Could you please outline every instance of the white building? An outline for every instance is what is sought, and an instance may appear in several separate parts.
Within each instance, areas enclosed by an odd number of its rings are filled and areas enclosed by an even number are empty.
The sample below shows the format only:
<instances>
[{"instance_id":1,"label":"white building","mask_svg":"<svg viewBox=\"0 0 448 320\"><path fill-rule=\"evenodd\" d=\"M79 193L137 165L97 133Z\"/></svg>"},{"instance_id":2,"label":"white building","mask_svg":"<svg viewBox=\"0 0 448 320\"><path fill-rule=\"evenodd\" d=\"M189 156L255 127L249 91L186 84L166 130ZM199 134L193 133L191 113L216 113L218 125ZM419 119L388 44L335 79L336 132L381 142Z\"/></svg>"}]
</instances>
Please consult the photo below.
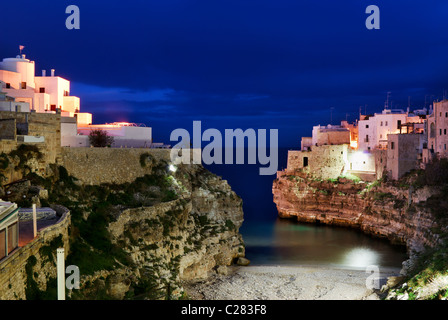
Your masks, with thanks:
<instances>
[{"instance_id":1,"label":"white building","mask_svg":"<svg viewBox=\"0 0 448 320\"><path fill-rule=\"evenodd\" d=\"M409 127L406 125L413 124L413 128L420 126L423 131L424 121L420 116L411 114L402 110L383 109L382 113L376 113L372 116L362 116L358 123L358 147L360 151L380 149L386 149L388 136L390 134L408 133Z\"/></svg>"},{"instance_id":2,"label":"white building","mask_svg":"<svg viewBox=\"0 0 448 320\"><path fill-rule=\"evenodd\" d=\"M0 64L0 80L5 83L3 90L7 96L15 98L15 101L29 103L30 107L29 111L55 113L58 108L63 116L77 116L78 123L83 124L88 124L92 123L92 115L89 113L80 113L80 99L74 96L70 96L70 81L62 78L55 75L55 71L53 68L47 77L46 70L42 70L42 76L35 76L35 62L28 59L24 55L20 55L15 58L5 58Z\"/></svg>"},{"instance_id":3,"label":"white building","mask_svg":"<svg viewBox=\"0 0 448 320\"><path fill-rule=\"evenodd\" d=\"M0 111L4 111L25 112L29 112L30 108L29 103L16 101L16 99L7 95L6 93L2 91L5 85L5 83L1 81L0 82Z\"/></svg>"},{"instance_id":4,"label":"white building","mask_svg":"<svg viewBox=\"0 0 448 320\"><path fill-rule=\"evenodd\" d=\"M155 147L156 145L152 143L152 128L125 122L118 122L107 124L97 124L85 126L78 126L75 121L69 120L72 118L64 118L61 123L61 142L62 146L75 147L86 147L90 146L89 140L88 136L92 130L104 130L108 135L113 137L114 141L110 147L140 148L146 148Z\"/></svg>"},{"instance_id":5,"label":"white building","mask_svg":"<svg viewBox=\"0 0 448 320\"><path fill-rule=\"evenodd\" d=\"M43 113L52 113L61 112L61 145L72 147L90 147L88 136L91 130L100 129L105 130L109 135L114 137L113 147L127 147L138 148L163 147L165 145L152 143L152 128L124 122L108 124L92 124L92 114L80 112L80 98L70 95L70 81L55 75L53 68L48 76L46 70L42 70L42 76L35 76L35 62L27 59L25 55L19 55L14 58L5 58L0 63L0 111L34 112Z\"/></svg>"}]
</instances>

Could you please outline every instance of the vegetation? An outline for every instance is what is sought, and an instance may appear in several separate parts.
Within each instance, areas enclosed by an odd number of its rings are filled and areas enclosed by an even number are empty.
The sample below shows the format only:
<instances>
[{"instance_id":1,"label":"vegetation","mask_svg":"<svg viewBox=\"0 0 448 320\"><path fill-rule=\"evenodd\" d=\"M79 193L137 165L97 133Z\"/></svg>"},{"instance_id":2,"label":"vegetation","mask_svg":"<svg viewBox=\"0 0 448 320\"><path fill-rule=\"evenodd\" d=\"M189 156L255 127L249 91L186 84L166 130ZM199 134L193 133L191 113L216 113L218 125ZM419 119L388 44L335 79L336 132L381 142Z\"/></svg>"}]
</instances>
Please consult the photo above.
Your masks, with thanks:
<instances>
[{"instance_id":1,"label":"vegetation","mask_svg":"<svg viewBox=\"0 0 448 320\"><path fill-rule=\"evenodd\" d=\"M419 188L425 186L442 186L447 184L448 180L448 158L440 158L436 157L430 162L426 166L424 170L413 171L413 174L416 175L415 182L414 180L413 186Z\"/></svg>"},{"instance_id":2,"label":"vegetation","mask_svg":"<svg viewBox=\"0 0 448 320\"><path fill-rule=\"evenodd\" d=\"M101 129L94 129L96 130L91 130L88 137L89 139L90 145L94 147L109 147L113 144L114 140L113 136L108 136L107 132Z\"/></svg>"}]
</instances>

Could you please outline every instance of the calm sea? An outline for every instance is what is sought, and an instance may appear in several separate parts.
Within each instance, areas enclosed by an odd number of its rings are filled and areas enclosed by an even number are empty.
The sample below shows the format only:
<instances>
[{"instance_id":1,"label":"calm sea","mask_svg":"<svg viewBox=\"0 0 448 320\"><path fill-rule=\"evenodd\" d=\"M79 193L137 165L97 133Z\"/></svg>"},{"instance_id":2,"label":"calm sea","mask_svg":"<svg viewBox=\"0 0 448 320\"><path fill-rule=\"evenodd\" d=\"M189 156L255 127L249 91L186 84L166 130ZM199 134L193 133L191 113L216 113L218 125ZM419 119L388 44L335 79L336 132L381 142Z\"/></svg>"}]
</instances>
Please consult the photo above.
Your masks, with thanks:
<instances>
[{"instance_id":1,"label":"calm sea","mask_svg":"<svg viewBox=\"0 0 448 320\"><path fill-rule=\"evenodd\" d=\"M356 230L338 227L332 227L319 225L298 223L291 220L279 219L272 195L272 185L275 175L269 176L259 176L259 164L256 165L205 165L209 170L227 180L235 192L243 199L244 223L240 230L246 246L246 257L251 260L251 265L309 265L330 266L353 269L365 269L366 266L375 265L381 268L401 268L403 261L407 259L405 247L392 245L388 241L370 237ZM287 149L279 149L279 170L286 167Z\"/></svg>"}]
</instances>

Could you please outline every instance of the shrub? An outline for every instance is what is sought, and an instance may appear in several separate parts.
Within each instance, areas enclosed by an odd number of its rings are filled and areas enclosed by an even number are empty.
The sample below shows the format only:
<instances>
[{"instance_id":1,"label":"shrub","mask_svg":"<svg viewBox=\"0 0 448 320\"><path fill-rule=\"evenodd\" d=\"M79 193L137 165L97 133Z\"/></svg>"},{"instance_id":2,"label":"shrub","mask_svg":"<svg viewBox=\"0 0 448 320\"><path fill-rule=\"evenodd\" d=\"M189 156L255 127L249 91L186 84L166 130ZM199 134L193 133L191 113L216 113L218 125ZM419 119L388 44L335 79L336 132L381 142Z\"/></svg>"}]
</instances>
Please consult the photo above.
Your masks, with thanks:
<instances>
[{"instance_id":1,"label":"shrub","mask_svg":"<svg viewBox=\"0 0 448 320\"><path fill-rule=\"evenodd\" d=\"M425 169L419 174L415 182L417 186L427 185L434 186L439 186L447 183L448 179L448 159L444 158L439 158L437 157L427 164Z\"/></svg>"},{"instance_id":2,"label":"shrub","mask_svg":"<svg viewBox=\"0 0 448 320\"><path fill-rule=\"evenodd\" d=\"M90 130L92 131L89 134L89 143L94 147L110 147L114 141L114 139L112 136L108 136L107 132L101 129Z\"/></svg>"}]
</instances>

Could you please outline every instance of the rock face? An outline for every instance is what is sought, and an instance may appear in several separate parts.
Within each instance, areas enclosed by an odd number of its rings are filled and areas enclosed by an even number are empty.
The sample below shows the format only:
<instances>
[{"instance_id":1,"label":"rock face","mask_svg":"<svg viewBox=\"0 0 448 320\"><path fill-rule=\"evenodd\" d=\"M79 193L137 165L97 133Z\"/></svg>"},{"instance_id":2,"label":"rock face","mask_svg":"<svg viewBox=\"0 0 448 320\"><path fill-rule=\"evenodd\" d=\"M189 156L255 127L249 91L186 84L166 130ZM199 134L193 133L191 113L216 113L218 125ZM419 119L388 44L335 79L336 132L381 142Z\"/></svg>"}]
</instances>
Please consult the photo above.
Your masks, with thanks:
<instances>
[{"instance_id":1,"label":"rock face","mask_svg":"<svg viewBox=\"0 0 448 320\"><path fill-rule=\"evenodd\" d=\"M125 209L118 213L115 220L108 225L108 230L112 243L123 249L130 261L129 266L108 271L104 270L82 278L81 283L83 298L93 298L103 295L112 299L134 298L143 295L142 287L146 286L143 292L150 289L161 294L155 294L149 298L179 298L183 296L182 281L204 279L214 272L223 272L221 266L229 266L238 258L244 256L245 252L242 236L238 231L243 221L242 201L232 190L226 181L214 175L199 165L180 166L172 178L179 197L171 201L158 203L152 206Z\"/></svg>"},{"instance_id":2,"label":"rock face","mask_svg":"<svg viewBox=\"0 0 448 320\"><path fill-rule=\"evenodd\" d=\"M279 216L283 218L293 218L298 221L305 222L319 223L357 228L368 234L379 237L386 238L395 243L407 245L409 251L421 251L424 246L434 247L439 241L439 235L433 232L434 228L439 228L430 209L426 207L426 201L438 190L421 189L415 192L411 189L404 187L399 187L386 183L377 183L371 184L359 183L346 179L339 179L335 181L319 181L311 179L303 173L298 171L292 172L283 171L278 173L277 179L273 182L273 193Z\"/></svg>"}]
</instances>

